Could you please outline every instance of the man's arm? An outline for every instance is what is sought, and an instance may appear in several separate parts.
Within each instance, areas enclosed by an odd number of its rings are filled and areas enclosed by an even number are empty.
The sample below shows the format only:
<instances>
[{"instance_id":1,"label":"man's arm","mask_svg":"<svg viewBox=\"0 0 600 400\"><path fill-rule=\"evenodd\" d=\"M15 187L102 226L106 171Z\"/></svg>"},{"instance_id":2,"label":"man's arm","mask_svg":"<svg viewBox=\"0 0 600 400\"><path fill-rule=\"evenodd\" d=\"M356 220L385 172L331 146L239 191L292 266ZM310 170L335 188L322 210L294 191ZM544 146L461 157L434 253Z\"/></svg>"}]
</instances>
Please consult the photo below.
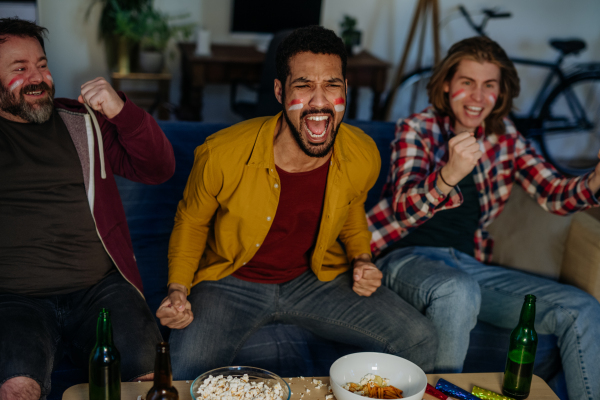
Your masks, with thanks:
<instances>
[{"instance_id":1,"label":"man's arm","mask_svg":"<svg viewBox=\"0 0 600 400\"><path fill-rule=\"evenodd\" d=\"M382 274L378 269L371 261L370 243L372 234L368 229L364 206L368 192L374 185L379 175L381 164L381 160L377 150L374 150L375 156L371 164L371 170L366 182L363 193L350 205L347 218L340 232L339 237L344 245L346 253L353 269L353 280L354 278L353 290L361 296L369 296L376 291L381 284Z\"/></svg>"},{"instance_id":2,"label":"man's arm","mask_svg":"<svg viewBox=\"0 0 600 400\"><path fill-rule=\"evenodd\" d=\"M431 218L438 210L439 205L447 196L451 198L445 203L444 208L453 208L458 206L463 202L458 188L445 186L442 182L442 188L437 183L442 181L440 174L440 168L436 165L432 167L434 157L431 140L423 138L421 133L404 121L397 129L396 139L392 144L392 149L390 171L391 181L385 185L391 185L392 196L390 202L395 213L395 218L404 229L413 228L422 224ZM442 173L447 182L455 185L455 181L449 182L451 176Z\"/></svg>"},{"instance_id":3,"label":"man's arm","mask_svg":"<svg viewBox=\"0 0 600 400\"><path fill-rule=\"evenodd\" d=\"M133 181L149 184L158 184L167 180L173 175L175 168L175 161L172 146L154 119L146 112L138 107L125 97L121 97L104 78L97 78L82 85L78 100L98 112L98 121L102 133L105 156L112 169L115 173Z\"/></svg>"},{"instance_id":4,"label":"man's arm","mask_svg":"<svg viewBox=\"0 0 600 400\"><path fill-rule=\"evenodd\" d=\"M218 207L216 196L223 180L211 165L209 146L205 143L196 149L194 164L176 214L174 228L170 239L168 256L169 262L168 296L164 299L156 313L162 324L174 329L181 329L193 322L193 315L191 305L187 299L188 294L201 257L204 252L212 219Z\"/></svg>"},{"instance_id":5,"label":"man's arm","mask_svg":"<svg viewBox=\"0 0 600 400\"><path fill-rule=\"evenodd\" d=\"M590 207L600 205L600 201L595 196L598 186L597 177L599 167L590 173L578 177L568 178L563 176L534 149L533 145L518 133L515 147L516 155L516 180L525 190L531 196L547 211L561 215L565 215L586 209Z\"/></svg>"}]
</instances>

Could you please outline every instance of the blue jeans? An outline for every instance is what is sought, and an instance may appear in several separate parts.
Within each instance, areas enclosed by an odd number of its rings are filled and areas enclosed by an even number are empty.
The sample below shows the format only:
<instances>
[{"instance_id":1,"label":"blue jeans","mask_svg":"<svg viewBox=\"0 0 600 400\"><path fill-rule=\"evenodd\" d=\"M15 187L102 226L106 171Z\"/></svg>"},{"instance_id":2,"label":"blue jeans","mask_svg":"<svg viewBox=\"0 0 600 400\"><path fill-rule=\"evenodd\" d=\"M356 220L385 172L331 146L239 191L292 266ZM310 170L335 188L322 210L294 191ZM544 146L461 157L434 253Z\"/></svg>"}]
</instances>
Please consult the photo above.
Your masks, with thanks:
<instances>
[{"instance_id":1,"label":"blue jeans","mask_svg":"<svg viewBox=\"0 0 600 400\"><path fill-rule=\"evenodd\" d=\"M525 294L533 294L537 297L535 329L539 334L553 334L557 336L570 400L600 399L600 305L597 300L588 294L572 286L502 267L485 265L470 256L450 248L422 247L411 247L395 250L376 262L384 274L384 284L431 319L437 329L440 344L436 359L436 370L447 372L460 372L467 351L470 331L475 325L477 319L499 327L512 329L517 325Z\"/></svg>"},{"instance_id":2,"label":"blue jeans","mask_svg":"<svg viewBox=\"0 0 600 400\"><path fill-rule=\"evenodd\" d=\"M42 399L47 396L51 388L50 378L53 367L61 361L64 352L68 354L75 365L87 371L90 354L96 340L96 327L100 308L107 308L110 313L115 345L121 354L121 376L123 381L128 381L153 372L155 347L162 339L155 320L144 299L133 286L124 279L119 272L114 272L92 287L67 294L38 298L5 293L0 293L0 386L9 379L20 376L28 377L36 381L41 387Z\"/></svg>"},{"instance_id":3,"label":"blue jeans","mask_svg":"<svg viewBox=\"0 0 600 400\"><path fill-rule=\"evenodd\" d=\"M262 326L272 321L277 321L301 326L326 339L359 346L371 351L388 352L411 360L427 371L431 371L437 347L435 329L429 320L391 291L382 286L371 297L361 297L352 291L352 276L349 271L328 282L320 282L311 270L293 280L282 284L251 283L229 276L218 281L204 281L194 286L189 297L194 315L194 320L189 326L181 330L173 330L170 337L174 379L193 379L202 373L217 367L231 365L237 353L249 337Z\"/></svg>"}]
</instances>

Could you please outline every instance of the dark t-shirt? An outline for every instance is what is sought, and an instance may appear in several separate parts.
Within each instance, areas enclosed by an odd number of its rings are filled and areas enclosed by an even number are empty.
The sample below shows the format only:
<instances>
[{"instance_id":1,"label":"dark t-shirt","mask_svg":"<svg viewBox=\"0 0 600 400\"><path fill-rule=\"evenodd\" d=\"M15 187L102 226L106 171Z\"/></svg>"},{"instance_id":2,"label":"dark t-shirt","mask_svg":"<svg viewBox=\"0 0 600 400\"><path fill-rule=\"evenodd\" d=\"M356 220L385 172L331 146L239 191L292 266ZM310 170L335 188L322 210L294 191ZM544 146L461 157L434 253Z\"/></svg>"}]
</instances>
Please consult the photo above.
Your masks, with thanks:
<instances>
[{"instance_id":1,"label":"dark t-shirt","mask_svg":"<svg viewBox=\"0 0 600 400\"><path fill-rule=\"evenodd\" d=\"M276 214L270 229L264 242L251 260L244 266L234 272L233 276L247 281L274 284L287 282L307 271L310 265L310 257L317 238L323 205L327 178L330 162L328 161L322 166L311 171L296 173L289 173L277 167L281 185L281 192Z\"/></svg>"},{"instance_id":2,"label":"dark t-shirt","mask_svg":"<svg viewBox=\"0 0 600 400\"><path fill-rule=\"evenodd\" d=\"M112 262L98 236L85 191L82 167L74 145L65 124L55 110L50 120L42 124L26 124L9 121L0 117L0 292L9 292L33 296L45 296L73 292L93 285L115 270Z\"/></svg>"},{"instance_id":3,"label":"dark t-shirt","mask_svg":"<svg viewBox=\"0 0 600 400\"><path fill-rule=\"evenodd\" d=\"M474 236L479 224L480 212L479 195L473 177L474 171L459 182L458 186L463 196L463 202L460 206L450 209L437 211L432 218L416 228L384 252L380 257L395 249L416 246L445 247L451 247L464 253L474 256ZM440 207L448 201L449 196L437 206Z\"/></svg>"}]
</instances>

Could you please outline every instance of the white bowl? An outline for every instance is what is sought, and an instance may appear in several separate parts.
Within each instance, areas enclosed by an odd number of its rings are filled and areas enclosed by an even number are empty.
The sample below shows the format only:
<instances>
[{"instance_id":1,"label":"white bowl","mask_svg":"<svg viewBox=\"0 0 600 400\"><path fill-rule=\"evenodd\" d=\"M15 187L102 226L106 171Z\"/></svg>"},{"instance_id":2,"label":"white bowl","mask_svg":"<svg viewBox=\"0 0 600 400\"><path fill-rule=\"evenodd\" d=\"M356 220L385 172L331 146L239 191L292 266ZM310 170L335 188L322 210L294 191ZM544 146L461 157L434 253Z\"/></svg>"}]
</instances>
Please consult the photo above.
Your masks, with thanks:
<instances>
[{"instance_id":1,"label":"white bowl","mask_svg":"<svg viewBox=\"0 0 600 400\"><path fill-rule=\"evenodd\" d=\"M351 354L340 358L333 363L330 369L330 380L332 389L337 400L364 400L369 399L342 388L346 383L352 382L357 383L367 374L378 375L389 380L389 384L403 391L404 400L421 400L427 386L427 377L423 370L415 364L403 358L388 354L371 352L364 352Z\"/></svg>"},{"instance_id":2,"label":"white bowl","mask_svg":"<svg viewBox=\"0 0 600 400\"><path fill-rule=\"evenodd\" d=\"M191 385L190 390L192 400L195 400L199 395L197 392L199 388L207 378L211 375L214 377L221 375L225 377L230 376L241 378L246 373L249 377L250 382L263 382L268 386L273 387L274 383L279 383L283 391L283 400L290 400L291 392L289 385L280 377L278 375L266 370L254 367L244 366L230 366L214 369L206 372L197 377Z\"/></svg>"}]
</instances>

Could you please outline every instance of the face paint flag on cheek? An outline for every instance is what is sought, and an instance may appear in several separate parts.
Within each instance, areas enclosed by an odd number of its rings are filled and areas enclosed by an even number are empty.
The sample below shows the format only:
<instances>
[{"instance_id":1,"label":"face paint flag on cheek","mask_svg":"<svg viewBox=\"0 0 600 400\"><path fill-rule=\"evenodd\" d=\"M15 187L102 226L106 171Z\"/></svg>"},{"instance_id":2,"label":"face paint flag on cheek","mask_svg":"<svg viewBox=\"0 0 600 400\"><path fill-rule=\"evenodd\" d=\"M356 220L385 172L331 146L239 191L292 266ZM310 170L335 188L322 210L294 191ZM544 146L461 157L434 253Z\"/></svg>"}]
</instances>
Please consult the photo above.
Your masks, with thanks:
<instances>
[{"instance_id":1,"label":"face paint flag on cheek","mask_svg":"<svg viewBox=\"0 0 600 400\"><path fill-rule=\"evenodd\" d=\"M53 82L53 79L51 74L49 72L46 76L47 79L51 82Z\"/></svg>"},{"instance_id":2,"label":"face paint flag on cheek","mask_svg":"<svg viewBox=\"0 0 600 400\"><path fill-rule=\"evenodd\" d=\"M343 112L345 109L345 100L341 97L334 100L334 108L336 112Z\"/></svg>"},{"instance_id":3,"label":"face paint flag on cheek","mask_svg":"<svg viewBox=\"0 0 600 400\"><path fill-rule=\"evenodd\" d=\"M492 105L496 105L495 104L497 100L497 98L495 94L490 94L488 97L488 99Z\"/></svg>"},{"instance_id":4,"label":"face paint flag on cheek","mask_svg":"<svg viewBox=\"0 0 600 400\"><path fill-rule=\"evenodd\" d=\"M466 95L464 89L460 89L451 95L451 100L453 101L457 101L463 99Z\"/></svg>"},{"instance_id":5,"label":"face paint flag on cheek","mask_svg":"<svg viewBox=\"0 0 600 400\"><path fill-rule=\"evenodd\" d=\"M17 88L22 85L24 81L23 79L15 78L9 84L9 91L13 91Z\"/></svg>"},{"instance_id":6,"label":"face paint flag on cheek","mask_svg":"<svg viewBox=\"0 0 600 400\"><path fill-rule=\"evenodd\" d=\"M290 102L290 106L288 109L288 111L301 110L303 107L303 103L301 99L295 99Z\"/></svg>"}]
</instances>

